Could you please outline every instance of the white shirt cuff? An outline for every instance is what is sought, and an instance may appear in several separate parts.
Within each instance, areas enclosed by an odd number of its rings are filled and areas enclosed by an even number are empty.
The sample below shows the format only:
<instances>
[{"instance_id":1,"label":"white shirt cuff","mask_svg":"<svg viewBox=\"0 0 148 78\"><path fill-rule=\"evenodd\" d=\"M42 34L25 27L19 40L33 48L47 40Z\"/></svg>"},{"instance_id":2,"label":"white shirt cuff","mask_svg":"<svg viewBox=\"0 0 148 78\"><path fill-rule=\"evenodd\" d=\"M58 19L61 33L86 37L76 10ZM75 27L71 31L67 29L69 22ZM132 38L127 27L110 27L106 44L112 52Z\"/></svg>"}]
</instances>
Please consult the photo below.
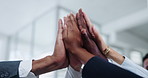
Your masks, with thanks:
<instances>
[{"instance_id":1,"label":"white shirt cuff","mask_svg":"<svg viewBox=\"0 0 148 78\"><path fill-rule=\"evenodd\" d=\"M64 78L81 78L81 77L82 73L81 75L82 71L82 69L80 72L76 71L69 65L66 75L66 77Z\"/></svg>"},{"instance_id":2,"label":"white shirt cuff","mask_svg":"<svg viewBox=\"0 0 148 78\"><path fill-rule=\"evenodd\" d=\"M138 75L141 75L139 76L146 78L144 77L148 77L148 71L142 67L136 64L129 59L125 56L123 57L125 57L124 61L121 65L121 67L130 71Z\"/></svg>"},{"instance_id":3,"label":"white shirt cuff","mask_svg":"<svg viewBox=\"0 0 148 78\"><path fill-rule=\"evenodd\" d=\"M26 61L21 61L19 67L19 77L27 77L31 75L32 75L32 78L35 76L36 77L32 72L30 72L32 68L32 60L24 60Z\"/></svg>"}]
</instances>

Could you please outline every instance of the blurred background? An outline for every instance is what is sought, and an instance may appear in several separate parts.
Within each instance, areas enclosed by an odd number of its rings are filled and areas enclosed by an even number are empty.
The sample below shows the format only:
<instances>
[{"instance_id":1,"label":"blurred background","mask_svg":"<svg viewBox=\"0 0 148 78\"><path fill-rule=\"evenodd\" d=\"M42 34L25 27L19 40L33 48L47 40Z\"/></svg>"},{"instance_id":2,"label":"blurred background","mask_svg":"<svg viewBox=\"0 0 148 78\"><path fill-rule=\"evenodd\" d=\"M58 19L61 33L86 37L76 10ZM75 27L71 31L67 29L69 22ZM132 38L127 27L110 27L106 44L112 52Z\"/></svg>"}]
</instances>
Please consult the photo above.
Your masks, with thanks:
<instances>
[{"instance_id":1,"label":"blurred background","mask_svg":"<svg viewBox=\"0 0 148 78\"><path fill-rule=\"evenodd\" d=\"M38 59L43 57L47 55L52 55L54 48L55 41L57 30L57 23L58 19L63 17L70 13L70 12L75 13L77 12L79 8L82 8L85 13L90 17L94 25L101 34L106 43L114 49L121 54L125 55L131 59L131 60L140 65L142 65L142 58L147 52L148 54L148 8L147 10L148 1L146 0L0 0L0 60L21 60ZM66 73L66 69L61 69L63 70L60 70L41 75L40 78L64 78L64 77Z\"/></svg>"}]
</instances>

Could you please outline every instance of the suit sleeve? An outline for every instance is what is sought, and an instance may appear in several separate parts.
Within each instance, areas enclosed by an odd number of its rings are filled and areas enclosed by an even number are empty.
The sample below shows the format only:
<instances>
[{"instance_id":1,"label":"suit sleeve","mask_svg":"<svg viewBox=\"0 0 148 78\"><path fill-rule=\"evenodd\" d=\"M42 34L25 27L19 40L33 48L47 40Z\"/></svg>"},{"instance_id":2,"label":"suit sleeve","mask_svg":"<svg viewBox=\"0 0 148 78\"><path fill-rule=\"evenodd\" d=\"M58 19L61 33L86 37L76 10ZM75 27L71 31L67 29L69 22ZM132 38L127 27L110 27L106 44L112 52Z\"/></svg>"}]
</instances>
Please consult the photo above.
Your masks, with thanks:
<instances>
[{"instance_id":1,"label":"suit sleeve","mask_svg":"<svg viewBox=\"0 0 148 78\"><path fill-rule=\"evenodd\" d=\"M0 78L19 78L19 71L18 68L19 70L19 65L21 61L2 61L4 62L0 62Z\"/></svg>"},{"instance_id":2,"label":"suit sleeve","mask_svg":"<svg viewBox=\"0 0 148 78\"><path fill-rule=\"evenodd\" d=\"M104 60L99 57L95 56L96 57L91 58L85 65L82 71L82 78L93 78L91 77L96 78L143 78L131 72L121 68L108 62Z\"/></svg>"}]
</instances>

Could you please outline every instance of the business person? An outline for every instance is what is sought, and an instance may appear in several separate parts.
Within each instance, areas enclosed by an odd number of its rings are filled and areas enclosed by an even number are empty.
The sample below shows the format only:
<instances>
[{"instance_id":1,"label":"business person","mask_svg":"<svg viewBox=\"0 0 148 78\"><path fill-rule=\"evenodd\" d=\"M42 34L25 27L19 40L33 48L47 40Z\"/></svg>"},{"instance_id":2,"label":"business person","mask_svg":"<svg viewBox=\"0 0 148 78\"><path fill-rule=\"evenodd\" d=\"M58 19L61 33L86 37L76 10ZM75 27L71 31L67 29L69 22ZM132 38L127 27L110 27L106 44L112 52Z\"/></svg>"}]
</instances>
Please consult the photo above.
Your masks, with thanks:
<instances>
[{"instance_id":1,"label":"business person","mask_svg":"<svg viewBox=\"0 0 148 78\"><path fill-rule=\"evenodd\" d=\"M143 64L144 68L148 70L148 52L143 58Z\"/></svg>"},{"instance_id":2,"label":"business person","mask_svg":"<svg viewBox=\"0 0 148 78\"><path fill-rule=\"evenodd\" d=\"M54 52L52 56L47 56L43 58L38 60L24 61L6 61L0 62L0 78L17 78L26 77L28 78L28 76L31 78L36 78L36 76L37 76L44 73L53 71L59 69L64 68L68 66L68 63L65 50L64 44L62 38L62 28L60 24L58 28L58 32L56 40ZM61 20L59 20L59 24L61 23Z\"/></svg>"}]
</instances>

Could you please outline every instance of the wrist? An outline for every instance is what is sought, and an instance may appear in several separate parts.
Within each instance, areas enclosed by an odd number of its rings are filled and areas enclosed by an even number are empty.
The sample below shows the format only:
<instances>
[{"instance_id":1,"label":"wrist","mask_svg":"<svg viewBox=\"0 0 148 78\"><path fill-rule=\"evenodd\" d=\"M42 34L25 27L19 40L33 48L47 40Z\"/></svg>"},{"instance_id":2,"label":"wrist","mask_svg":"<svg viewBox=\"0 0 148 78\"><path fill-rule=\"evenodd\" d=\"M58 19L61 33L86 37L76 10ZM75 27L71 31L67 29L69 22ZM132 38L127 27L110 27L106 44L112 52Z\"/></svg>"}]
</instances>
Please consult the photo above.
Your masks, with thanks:
<instances>
[{"instance_id":1,"label":"wrist","mask_svg":"<svg viewBox=\"0 0 148 78\"><path fill-rule=\"evenodd\" d=\"M105 51L106 47L107 49L108 47L103 40L101 43L101 51Z\"/></svg>"},{"instance_id":2,"label":"wrist","mask_svg":"<svg viewBox=\"0 0 148 78\"><path fill-rule=\"evenodd\" d=\"M116 51L115 53L111 47L110 50L105 56L106 56L106 57L111 59L116 56Z\"/></svg>"},{"instance_id":3,"label":"wrist","mask_svg":"<svg viewBox=\"0 0 148 78\"><path fill-rule=\"evenodd\" d=\"M87 63L88 60L95 56L95 55L92 54L85 49L84 48L80 48L74 51L76 51L75 57L76 55L84 64Z\"/></svg>"},{"instance_id":4,"label":"wrist","mask_svg":"<svg viewBox=\"0 0 148 78\"><path fill-rule=\"evenodd\" d=\"M74 70L80 72L82 64L78 64L80 65L73 65L75 66L71 65L70 65Z\"/></svg>"},{"instance_id":5,"label":"wrist","mask_svg":"<svg viewBox=\"0 0 148 78\"><path fill-rule=\"evenodd\" d=\"M115 61L116 63L121 64L122 64L125 58L123 57L125 56L123 56L112 49L111 49L109 53L108 52L107 57Z\"/></svg>"}]
</instances>

